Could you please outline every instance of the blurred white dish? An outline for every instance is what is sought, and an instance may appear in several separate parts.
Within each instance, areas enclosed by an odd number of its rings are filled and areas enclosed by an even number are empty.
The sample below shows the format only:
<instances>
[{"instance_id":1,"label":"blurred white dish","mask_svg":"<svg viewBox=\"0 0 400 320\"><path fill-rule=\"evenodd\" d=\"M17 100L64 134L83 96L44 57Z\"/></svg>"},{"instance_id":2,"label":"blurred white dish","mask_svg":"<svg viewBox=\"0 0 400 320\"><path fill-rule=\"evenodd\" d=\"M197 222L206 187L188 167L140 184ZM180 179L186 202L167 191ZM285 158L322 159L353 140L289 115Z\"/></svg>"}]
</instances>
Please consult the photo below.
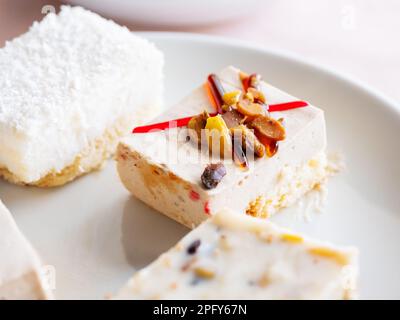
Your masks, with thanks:
<instances>
[{"instance_id":1,"label":"blurred white dish","mask_svg":"<svg viewBox=\"0 0 400 320\"><path fill-rule=\"evenodd\" d=\"M209 73L231 64L251 72L259 72L269 82L322 108L326 114L329 149L342 150L346 158L347 170L329 180L328 200L323 214L313 215L311 224L294 218L294 207L274 217L275 221L299 231L307 232L310 236L340 244L354 245L360 248L361 284L361 298L400 298L400 278L397 273L400 268L400 142L400 115L393 102L352 80L284 53L250 46L227 39L176 33L142 33L164 51L166 60L166 93L168 106L176 102L194 87L202 83ZM0 197L13 213L18 225L40 254L45 262L55 267L57 277L56 298L103 298L105 293L115 292L131 277L135 269L145 266L178 241L189 230L156 212L131 196L119 180L114 163L110 161L104 170L90 174L61 188L41 189L16 186L0 181Z\"/></svg>"},{"instance_id":2,"label":"blurred white dish","mask_svg":"<svg viewBox=\"0 0 400 320\"><path fill-rule=\"evenodd\" d=\"M183 26L213 24L224 21L231 20L235 17L245 19L251 18L251 14L257 13L257 9L265 1L255 0L144 0L69 0L70 4L80 5L86 8L107 16L121 19L127 21L138 23L142 25L161 26L172 26L179 27Z\"/></svg>"}]
</instances>

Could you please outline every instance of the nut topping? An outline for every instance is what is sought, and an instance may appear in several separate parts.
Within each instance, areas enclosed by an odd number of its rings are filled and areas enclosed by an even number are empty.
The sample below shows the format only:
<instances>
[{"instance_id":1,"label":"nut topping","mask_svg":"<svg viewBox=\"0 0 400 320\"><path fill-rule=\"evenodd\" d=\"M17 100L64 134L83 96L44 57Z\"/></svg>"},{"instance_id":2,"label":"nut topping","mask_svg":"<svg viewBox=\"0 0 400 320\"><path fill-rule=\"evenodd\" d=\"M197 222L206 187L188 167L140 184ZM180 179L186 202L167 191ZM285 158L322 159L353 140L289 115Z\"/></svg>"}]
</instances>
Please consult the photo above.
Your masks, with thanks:
<instances>
[{"instance_id":1,"label":"nut topping","mask_svg":"<svg viewBox=\"0 0 400 320\"><path fill-rule=\"evenodd\" d=\"M247 95L251 96L253 100L253 101L259 103L264 104L266 103L266 99L263 93L263 92L252 87L250 87L247 92Z\"/></svg>"},{"instance_id":2,"label":"nut topping","mask_svg":"<svg viewBox=\"0 0 400 320\"><path fill-rule=\"evenodd\" d=\"M195 142L197 142L199 147L200 147L201 143L201 137L202 139L201 131L206 127L207 119L209 118L209 114L205 110L202 114L195 116L189 121L188 126L190 139Z\"/></svg>"},{"instance_id":3,"label":"nut topping","mask_svg":"<svg viewBox=\"0 0 400 320\"><path fill-rule=\"evenodd\" d=\"M209 151L212 155L219 151L221 158L225 158L226 155L230 155L231 153L232 142L229 130L226 124L221 115L218 115L213 117L209 117L206 124L205 129L207 129L207 142L209 147Z\"/></svg>"},{"instance_id":4,"label":"nut topping","mask_svg":"<svg viewBox=\"0 0 400 320\"><path fill-rule=\"evenodd\" d=\"M250 117L264 116L266 113L265 107L262 105L258 103L253 102L248 99L241 99L237 104L237 110L244 115Z\"/></svg>"},{"instance_id":5,"label":"nut topping","mask_svg":"<svg viewBox=\"0 0 400 320\"><path fill-rule=\"evenodd\" d=\"M223 97L222 98L225 104L229 106L236 104L238 102L241 95L241 92L237 90L235 91L233 91L224 93Z\"/></svg>"},{"instance_id":6,"label":"nut topping","mask_svg":"<svg viewBox=\"0 0 400 320\"><path fill-rule=\"evenodd\" d=\"M201 177L201 180L203 184L206 189L211 189L215 188L226 174L226 170L224 165L222 163L218 163L216 164L209 164L205 169Z\"/></svg>"},{"instance_id":7,"label":"nut topping","mask_svg":"<svg viewBox=\"0 0 400 320\"><path fill-rule=\"evenodd\" d=\"M256 135L260 141L260 142L264 144L265 139L277 141L285 140L285 130L281 123L281 122L267 116L259 116L252 120L248 125L254 129L255 129Z\"/></svg>"},{"instance_id":8,"label":"nut topping","mask_svg":"<svg viewBox=\"0 0 400 320\"><path fill-rule=\"evenodd\" d=\"M265 147L260 142L254 134L252 130L248 129L245 125L240 125L236 127L231 129L231 132L232 136L237 136L242 138L241 141L242 148L246 153L247 156L251 153L260 158L264 156L265 152Z\"/></svg>"}]
</instances>

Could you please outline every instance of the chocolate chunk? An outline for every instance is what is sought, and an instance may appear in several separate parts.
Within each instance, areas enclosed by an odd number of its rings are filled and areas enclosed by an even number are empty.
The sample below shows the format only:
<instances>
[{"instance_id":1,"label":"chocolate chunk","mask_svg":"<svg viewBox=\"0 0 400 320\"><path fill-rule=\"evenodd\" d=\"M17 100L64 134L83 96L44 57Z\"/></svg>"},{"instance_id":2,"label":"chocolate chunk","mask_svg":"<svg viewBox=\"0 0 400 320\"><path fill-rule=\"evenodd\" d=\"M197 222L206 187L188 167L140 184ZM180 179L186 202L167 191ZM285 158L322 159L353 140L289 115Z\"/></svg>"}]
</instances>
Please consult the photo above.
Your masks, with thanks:
<instances>
[{"instance_id":1,"label":"chocolate chunk","mask_svg":"<svg viewBox=\"0 0 400 320\"><path fill-rule=\"evenodd\" d=\"M226 174L226 170L224 165L222 163L218 163L216 164L209 164L205 169L201 177L201 180L203 184L206 189L211 189L215 188Z\"/></svg>"},{"instance_id":2,"label":"chocolate chunk","mask_svg":"<svg viewBox=\"0 0 400 320\"><path fill-rule=\"evenodd\" d=\"M195 254L197 251L197 250L201 243L201 240L199 239L191 243L187 249L187 253L191 255Z\"/></svg>"}]
</instances>

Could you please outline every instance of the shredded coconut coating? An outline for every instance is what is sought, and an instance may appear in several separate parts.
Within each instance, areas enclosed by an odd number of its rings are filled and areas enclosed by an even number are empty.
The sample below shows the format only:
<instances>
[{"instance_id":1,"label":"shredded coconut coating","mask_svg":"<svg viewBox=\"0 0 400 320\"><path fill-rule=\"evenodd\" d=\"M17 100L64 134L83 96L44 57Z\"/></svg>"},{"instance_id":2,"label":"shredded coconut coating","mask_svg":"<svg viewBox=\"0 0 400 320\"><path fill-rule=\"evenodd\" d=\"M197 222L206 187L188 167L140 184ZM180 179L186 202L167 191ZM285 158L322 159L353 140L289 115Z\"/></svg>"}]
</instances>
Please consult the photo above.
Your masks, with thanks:
<instances>
[{"instance_id":1,"label":"shredded coconut coating","mask_svg":"<svg viewBox=\"0 0 400 320\"><path fill-rule=\"evenodd\" d=\"M138 64L148 52L148 47L153 45L141 38L134 36L126 27L122 27L110 20L106 20L95 14L79 7L72 7L63 6L62 10L58 16L52 13L47 14L40 23L35 22L27 33L7 43L0 51L0 124L10 126L19 131L30 130L38 123L42 123L44 114L49 121L62 120L66 113L71 112L71 108L81 107L72 103L75 97L85 90L90 90L92 81L98 81L102 79L111 79L116 75L124 73L127 67L133 67L135 60ZM133 45L137 50L131 51Z\"/></svg>"},{"instance_id":2,"label":"shredded coconut coating","mask_svg":"<svg viewBox=\"0 0 400 320\"><path fill-rule=\"evenodd\" d=\"M82 151L88 148L91 143L100 137L121 118L132 119L131 123L121 135L127 134L134 126L150 120L158 111L161 103L163 86L162 81L163 55L152 43L133 34L129 30L80 7L63 6L59 15L51 13L45 16L41 22L35 22L27 33L7 43L0 51L0 167L10 172L17 181L29 184L39 180L51 172L60 173L76 159Z\"/></svg>"}]
</instances>

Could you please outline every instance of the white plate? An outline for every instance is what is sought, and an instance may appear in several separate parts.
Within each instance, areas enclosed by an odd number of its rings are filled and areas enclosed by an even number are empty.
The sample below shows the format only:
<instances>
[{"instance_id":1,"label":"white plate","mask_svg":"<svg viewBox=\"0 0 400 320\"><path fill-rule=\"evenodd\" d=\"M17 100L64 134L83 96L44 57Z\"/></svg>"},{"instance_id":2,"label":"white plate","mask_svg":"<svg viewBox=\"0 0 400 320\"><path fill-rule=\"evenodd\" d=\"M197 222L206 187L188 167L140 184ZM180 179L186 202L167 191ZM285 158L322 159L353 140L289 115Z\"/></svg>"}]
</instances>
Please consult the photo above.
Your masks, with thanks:
<instances>
[{"instance_id":1,"label":"white plate","mask_svg":"<svg viewBox=\"0 0 400 320\"><path fill-rule=\"evenodd\" d=\"M249 47L242 44L236 44L231 40L186 34L152 33L146 35L164 51L166 56L166 73L167 103L173 103L203 81L208 73L230 64L235 65L251 72L255 71L261 73L265 79L295 95L322 107L326 112L330 150L341 150L345 155L348 169L330 181L328 199L324 213L314 216L311 223L295 221L288 211L277 218L279 222L309 232L312 236L342 244L350 244L358 246L361 252L361 298L400 298L400 208L400 116L393 103L354 81L283 53ZM64 187L50 190L14 186L4 182L0 182L0 196L11 210L22 230L42 255L45 262L55 267L57 273L56 292L58 298L102 298L106 293L115 292L132 274L135 269L145 266L185 234L188 230L154 211L129 195L118 180L114 164L111 160L105 170L88 175Z\"/></svg>"}]
</instances>

